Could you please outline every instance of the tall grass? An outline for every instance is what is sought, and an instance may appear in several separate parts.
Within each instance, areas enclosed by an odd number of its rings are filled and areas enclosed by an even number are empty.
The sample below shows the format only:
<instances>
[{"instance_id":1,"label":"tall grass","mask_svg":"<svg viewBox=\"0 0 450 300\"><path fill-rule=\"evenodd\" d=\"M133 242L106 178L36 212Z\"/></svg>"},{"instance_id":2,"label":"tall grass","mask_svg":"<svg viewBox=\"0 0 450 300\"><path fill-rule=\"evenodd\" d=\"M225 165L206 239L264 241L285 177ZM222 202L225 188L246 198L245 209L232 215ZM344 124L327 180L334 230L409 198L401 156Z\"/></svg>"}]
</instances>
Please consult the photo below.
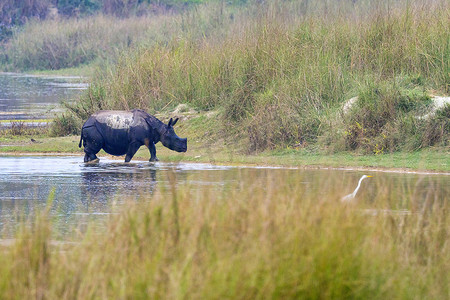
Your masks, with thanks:
<instances>
[{"instance_id":1,"label":"tall grass","mask_svg":"<svg viewBox=\"0 0 450 300\"><path fill-rule=\"evenodd\" d=\"M203 110L218 109L222 111L221 128L246 134L250 150L259 150L297 143L318 143L336 149L362 149L366 151L392 151L402 148L418 148L435 144L448 145L448 131L433 139L429 139L424 128L431 125L426 122L409 122L409 129L400 132L388 129L420 114L420 105L403 112L400 104L389 107L396 111L384 115L372 110L374 118L381 120L381 126L372 123L370 139L385 135L391 142L367 144L357 138L348 144L348 134L365 114L361 114L342 122L339 112L344 100L359 95L362 100L365 94L373 94L365 109L370 110L394 96L400 101L421 102L430 90L440 93L448 93L450 52L448 31L442 29L450 26L448 1L400 1L395 3L363 1L353 6L345 0L340 4L317 1L312 9L307 1L288 3L276 1L253 6L245 14L246 18L240 18L229 25L226 31L208 31L211 35L201 39L185 36L163 45L142 48L123 56L114 70L95 82L81 100L70 108L76 117L83 119L96 110L109 108L120 109L141 108L154 112L184 102ZM410 142L396 137L416 135L417 140L426 142ZM445 119L437 126L445 129L449 121ZM408 89L422 91L419 93L403 91Z\"/></svg>"},{"instance_id":2,"label":"tall grass","mask_svg":"<svg viewBox=\"0 0 450 300\"><path fill-rule=\"evenodd\" d=\"M449 242L448 193L430 189L422 202L422 191L412 184L395 193L381 182L376 187L376 201L369 203L361 199L352 205L344 205L338 200L342 194L341 185L331 178L322 178L323 190L310 189L302 183L301 175L285 178L266 176L245 187L235 181L218 193L217 188L205 186L201 191L188 185L176 186L176 171L168 174L169 187L165 190L157 190L153 196L145 196L140 203L134 202L127 203L125 211L112 218L104 232L88 231L81 243L67 247L62 251L51 247L49 224L45 217L40 217L33 227L20 233L13 247L3 248L0 254L0 296L4 299L33 297L51 299L96 298L235 299L321 299L325 298L368 299L447 299L449 291L448 269L450 265ZM395 208L400 202L412 212L408 215L391 213L367 214L364 208Z\"/></svg>"},{"instance_id":3,"label":"tall grass","mask_svg":"<svg viewBox=\"0 0 450 300\"><path fill-rule=\"evenodd\" d=\"M169 11L165 13L120 18L109 15L99 15L83 18L53 19L41 21L29 21L24 26L15 28L11 39L2 44L0 51L0 61L2 69L13 71L40 70L68 68L98 62L114 63L123 51L162 44L164 45L174 40L187 37L197 39L214 32L216 39L232 20L224 16L223 5L216 3L212 3L178 13ZM226 14L236 14L236 8L230 8Z\"/></svg>"},{"instance_id":4,"label":"tall grass","mask_svg":"<svg viewBox=\"0 0 450 300\"><path fill-rule=\"evenodd\" d=\"M134 47L144 42L151 43L167 42L175 33L172 31L177 21L177 17L161 15L152 17L121 19L109 16L100 15L83 19L72 19L37 21L31 21L22 27L16 29L12 39L6 44L2 54L3 67L12 70L40 70L68 68L99 61L109 60L113 61L125 49Z\"/></svg>"}]
</instances>

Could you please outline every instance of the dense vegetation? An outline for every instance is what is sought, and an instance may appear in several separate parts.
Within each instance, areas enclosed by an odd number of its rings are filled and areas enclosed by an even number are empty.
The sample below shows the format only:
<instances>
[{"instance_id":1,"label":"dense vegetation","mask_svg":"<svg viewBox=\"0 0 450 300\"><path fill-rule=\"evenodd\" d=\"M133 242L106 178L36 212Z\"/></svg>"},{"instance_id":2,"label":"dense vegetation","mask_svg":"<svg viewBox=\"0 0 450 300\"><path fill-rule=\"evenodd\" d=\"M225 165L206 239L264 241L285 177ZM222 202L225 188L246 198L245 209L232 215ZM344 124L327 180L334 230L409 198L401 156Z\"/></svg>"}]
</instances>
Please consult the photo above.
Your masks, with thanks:
<instances>
[{"instance_id":1,"label":"dense vegetation","mask_svg":"<svg viewBox=\"0 0 450 300\"><path fill-rule=\"evenodd\" d=\"M371 153L449 145L449 106L423 119L431 110L430 94L444 95L449 93L449 72L450 50L449 39L450 15L449 2L444 0L388 1L256 1L240 6L217 2L202 5L180 13L118 19L102 15L83 19L51 20L37 23L29 22L9 40L0 56L7 69L56 69L103 61L107 67L95 77L89 90L77 103L68 105L69 111L57 120L53 131L58 134L76 133L89 114L99 109L123 109L142 108L152 113L184 103L201 111L219 110L216 128L220 135L247 142L249 152L294 145L315 145L332 150L358 150ZM342 111L344 102L357 95L359 100L349 109Z\"/></svg>"},{"instance_id":2,"label":"dense vegetation","mask_svg":"<svg viewBox=\"0 0 450 300\"><path fill-rule=\"evenodd\" d=\"M239 8L219 2L178 13L116 19L107 14L78 19L31 21L15 32L0 52L3 67L11 70L54 69L101 61L106 62L85 94L76 103L66 103L67 111L56 119L52 131L56 134L78 133L82 122L95 110L140 108L165 114L182 102L198 110L202 115L187 122L196 136L189 140L204 144L218 137L245 145L248 151L288 147L285 152L296 152L291 147L317 147L334 150L353 150L371 153L449 145L450 110L449 106L425 118L431 107L430 94L449 93L449 1L304 0L300 1L255 1ZM100 230L82 225L73 237L65 233L64 238L76 241L59 247L52 242L59 233L53 231L49 211L53 204L49 200L48 209L24 225L9 246L0 243L0 298L72 299L76 298L265 299L447 299L449 294L448 267L450 263L448 188L437 189L436 177L431 177L426 190L420 188L421 177L394 190L391 180L375 177L372 186L375 196L347 205L338 201L344 192L354 189L320 171L321 189L311 189L300 174L282 178L266 176L243 188L241 181L228 181L223 188L207 184L201 192L195 187L177 184L177 172L169 173L163 184L151 194L142 192L141 201L120 200L125 208L110 216L106 228ZM356 95L357 99L351 108L343 110L343 104ZM60 138L45 150L54 152L61 144ZM75 144L72 138L65 140L67 150Z\"/></svg>"},{"instance_id":3,"label":"dense vegetation","mask_svg":"<svg viewBox=\"0 0 450 300\"><path fill-rule=\"evenodd\" d=\"M29 20L21 26L0 26L4 36L9 36L1 42L0 55L0 66L3 70L12 71L43 70L52 70L75 67L91 63L105 62L114 64L118 56L122 51L139 47L151 47L156 44L165 44L180 37L198 38L203 37L216 27L221 25L220 20L224 18L223 13L223 3L214 3L207 6L196 7L178 12L152 13L141 15L135 14L125 18L119 18L111 14L97 14L80 18L47 18L43 20L35 18ZM238 6L232 5L232 10L236 10Z\"/></svg>"},{"instance_id":4,"label":"dense vegetation","mask_svg":"<svg viewBox=\"0 0 450 300\"><path fill-rule=\"evenodd\" d=\"M0 3L0 41L9 39L15 30L20 30L20 26L26 24L30 21L57 20L61 19L85 17L100 14L104 14L122 18L147 15L182 11L195 5L207 1L203 0L99 0L2 0Z\"/></svg>"},{"instance_id":5,"label":"dense vegetation","mask_svg":"<svg viewBox=\"0 0 450 300\"><path fill-rule=\"evenodd\" d=\"M388 177L374 178L370 185L376 193L376 198L346 206L338 201L343 190L351 190L354 186L342 187L342 181L333 176L321 178L322 189L312 189L302 183L306 180L300 175L289 177L264 177L243 188L240 182L232 181L220 191L213 185L204 186L200 192L197 187L175 185L177 171L168 176L168 191L161 193L158 188L153 196L143 195L140 202L130 201L123 205L125 209L120 214L111 216L105 230L91 228L86 235L75 237L76 243L52 247L52 238L56 235L45 213L29 226L24 227L16 243L0 251L0 299L96 299L100 298L151 299L409 299L448 299L449 288L448 267L450 263L448 203L445 199L449 190L432 190L437 182L431 181L426 193L418 187L420 181L410 183L399 189L393 189ZM408 209L409 213L397 210L399 207Z\"/></svg>"},{"instance_id":6,"label":"dense vegetation","mask_svg":"<svg viewBox=\"0 0 450 300\"><path fill-rule=\"evenodd\" d=\"M9 25L22 25L32 18L42 20L49 18L62 17L80 17L102 12L102 13L114 15L120 17L126 17L134 15L144 15L156 10L168 10L172 8L178 9L197 3L208 2L204 0L105 0L3 0L0 4L0 24Z\"/></svg>"},{"instance_id":7,"label":"dense vegetation","mask_svg":"<svg viewBox=\"0 0 450 300\"><path fill-rule=\"evenodd\" d=\"M420 2L400 2L393 6L378 3L364 2L367 6L347 7L344 2L333 8L333 12L325 11L326 6L311 8L310 13L302 14L305 9L301 3L272 2L266 5L255 6L229 20L228 11L214 23L207 23L207 30L200 26L212 18L199 15L192 19L191 31L169 42L150 47L142 47L122 57L113 71L94 81L88 92L74 105L70 105L71 117L67 115L59 121L66 129L73 132L90 113L99 109L129 109L137 107L154 112L183 102L202 110L219 110L221 118L217 121L221 132L235 137L238 133L247 140L251 151L283 146L315 144L335 150L361 150L365 152L380 153L402 149L416 149L433 145L447 146L449 142L449 107L428 118L421 118L430 108L430 92L445 94L449 92L449 69L450 53L448 28L450 24L448 1L434 1L425 8ZM344 101L358 95L358 101L345 114L341 109ZM200 39L197 31L209 33Z\"/></svg>"}]
</instances>

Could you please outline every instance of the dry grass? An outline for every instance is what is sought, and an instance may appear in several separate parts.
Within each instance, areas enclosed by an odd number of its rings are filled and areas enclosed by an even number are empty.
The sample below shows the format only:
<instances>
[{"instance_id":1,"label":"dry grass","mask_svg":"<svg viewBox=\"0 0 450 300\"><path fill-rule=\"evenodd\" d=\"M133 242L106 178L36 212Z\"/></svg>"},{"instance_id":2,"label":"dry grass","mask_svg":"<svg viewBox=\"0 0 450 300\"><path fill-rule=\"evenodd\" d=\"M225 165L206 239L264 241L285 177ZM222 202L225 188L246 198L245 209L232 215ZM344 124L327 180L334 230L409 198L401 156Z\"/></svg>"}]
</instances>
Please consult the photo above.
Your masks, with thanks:
<instances>
[{"instance_id":1,"label":"dry grass","mask_svg":"<svg viewBox=\"0 0 450 300\"><path fill-rule=\"evenodd\" d=\"M301 14L301 6L276 1L270 4L253 6L232 23L225 22L223 27L208 24L206 31L195 21L185 28L194 31L170 42L153 47L143 47L122 57L114 70L98 77L79 102L69 107L80 123L96 110L112 108L117 109L141 108L153 113L185 103L203 110L218 109L222 113L217 125L223 132L241 133L248 142L248 150L265 150L295 144L314 143L337 150L349 150L360 149L368 152L393 151L401 149L416 149L433 145L448 146L449 134L435 134L449 123L448 118L435 122L415 121L420 106L405 110L402 104L420 102L430 89L443 94L448 93L448 60L450 53L448 46L448 31L442 30L450 25L448 2L434 1L425 7L422 1L400 1L390 8L389 1L378 4L369 1L360 3L352 10L345 0L331 12L331 7L320 6L308 13ZM361 108L354 116L342 116L339 111L344 101L356 95L369 100L360 104ZM369 143L352 132L369 114L371 122L367 129L372 133L364 137L374 143ZM436 138L430 138L427 133L431 127L438 127L433 131ZM204 37L199 39L199 32L205 32ZM202 20L213 20L205 16Z\"/></svg>"},{"instance_id":2,"label":"dry grass","mask_svg":"<svg viewBox=\"0 0 450 300\"><path fill-rule=\"evenodd\" d=\"M449 291L448 271L450 266L449 245L448 191L433 189L433 181L424 199L417 188L420 182L412 183L394 193L388 182L374 180L371 184L376 192L374 200L363 197L353 205L343 205L339 200L343 191L354 187L342 187L334 177L322 177L323 190L310 189L302 183L301 175L286 178L265 176L244 187L238 182L231 183L219 190L211 186L199 191L188 185L176 186L176 172L169 172L167 179L170 183L169 188L157 190L153 196L143 196L140 203L130 202L118 216L113 216L104 232L88 231L80 244L58 251L50 248L51 226L44 213L38 217L31 229L25 229L18 235L16 244L0 251L0 297L4 299L20 298L77 299L93 298L234 299L274 298L279 299L322 299L326 298L367 299L447 299ZM409 209L410 214L381 213L375 216L366 213L365 208L394 209L399 207Z\"/></svg>"},{"instance_id":3,"label":"dry grass","mask_svg":"<svg viewBox=\"0 0 450 300\"><path fill-rule=\"evenodd\" d=\"M56 120L52 133L60 135L77 133L82 123L92 112L102 109L145 109L152 113L174 107L180 103L187 103L199 110L219 109L221 113L216 125L221 134L240 135L247 147L247 152L278 148L296 144L315 144L333 151L352 150L376 153L418 149L431 146L448 147L450 139L448 129L450 123L447 111L432 120L418 120L419 106L404 110L405 105L423 100L431 91L436 94L448 94L450 50L448 46L450 21L449 4L446 0L380 1L365 0L319 1L280 1L250 2L246 4L209 3L178 13L121 19L99 15L91 18L29 23L0 50L0 59L12 69L56 69L98 62L105 67L94 79L90 88L75 105L69 105L70 111ZM366 100L348 116L342 116L340 108L344 101L355 96Z\"/></svg>"},{"instance_id":4,"label":"dry grass","mask_svg":"<svg viewBox=\"0 0 450 300\"><path fill-rule=\"evenodd\" d=\"M156 44L160 42L166 42L176 31L177 18L173 16L160 16L124 19L120 19L109 16L101 15L84 19L49 20L38 22L29 22L19 31L14 34L12 39L6 44L2 54L4 68L15 70L54 70L58 69L76 67L98 61L113 61L126 49L133 48L146 43L151 44Z\"/></svg>"}]
</instances>

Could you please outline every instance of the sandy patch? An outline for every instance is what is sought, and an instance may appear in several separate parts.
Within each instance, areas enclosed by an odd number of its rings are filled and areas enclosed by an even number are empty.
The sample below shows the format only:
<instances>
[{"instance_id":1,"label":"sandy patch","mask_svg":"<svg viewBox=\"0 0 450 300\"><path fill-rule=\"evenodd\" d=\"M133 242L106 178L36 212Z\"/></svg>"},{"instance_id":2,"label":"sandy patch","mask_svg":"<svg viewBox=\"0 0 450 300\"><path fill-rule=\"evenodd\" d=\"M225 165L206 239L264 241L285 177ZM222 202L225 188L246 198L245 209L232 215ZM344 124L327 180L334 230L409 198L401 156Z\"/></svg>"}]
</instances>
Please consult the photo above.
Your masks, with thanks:
<instances>
[{"instance_id":1,"label":"sandy patch","mask_svg":"<svg viewBox=\"0 0 450 300\"><path fill-rule=\"evenodd\" d=\"M426 115L418 117L418 118L423 119L427 119L435 114L436 111L443 109L446 105L450 105L450 97L442 96L431 96L432 104L430 107L430 111ZM357 96L348 100L343 104L342 109L344 114L347 114L356 103L358 101L358 97Z\"/></svg>"}]
</instances>

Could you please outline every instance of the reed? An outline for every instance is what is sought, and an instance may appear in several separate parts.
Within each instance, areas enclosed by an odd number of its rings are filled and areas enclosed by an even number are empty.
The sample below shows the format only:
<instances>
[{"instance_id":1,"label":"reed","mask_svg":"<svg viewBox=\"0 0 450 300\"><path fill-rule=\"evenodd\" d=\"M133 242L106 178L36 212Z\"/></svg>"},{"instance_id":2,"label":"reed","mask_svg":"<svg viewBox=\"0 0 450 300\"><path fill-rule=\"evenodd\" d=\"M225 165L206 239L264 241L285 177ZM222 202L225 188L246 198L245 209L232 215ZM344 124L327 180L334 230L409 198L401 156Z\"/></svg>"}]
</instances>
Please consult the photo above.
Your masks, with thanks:
<instances>
[{"instance_id":1,"label":"reed","mask_svg":"<svg viewBox=\"0 0 450 300\"><path fill-rule=\"evenodd\" d=\"M152 195L143 196L139 202L127 202L120 214L112 217L104 231L89 230L81 236L82 242L64 249L51 248L51 223L45 213L37 219L34 226L24 227L13 246L3 248L0 254L0 294L3 299L36 297L50 299L94 298L233 299L265 298L284 299L321 299L325 298L368 299L447 299L449 291L448 270L450 262L449 256L448 191L430 190L424 200L417 189L419 182L408 185L393 194L390 183L374 178L375 201L361 195L358 202L345 206L339 200L345 191L355 188L339 184L335 177L322 178L322 190L310 189L302 183L301 175L288 178L266 176L245 187L238 182L233 182L220 189L210 186L201 191L189 185L176 185L176 171L168 174L168 187L159 189ZM394 213L399 206L408 209L410 213L405 215ZM378 215L365 211L368 207L380 210ZM382 209L395 209L384 214Z\"/></svg>"},{"instance_id":2,"label":"reed","mask_svg":"<svg viewBox=\"0 0 450 300\"><path fill-rule=\"evenodd\" d=\"M195 6L183 12L121 19L101 15L84 19L57 20L29 23L6 44L0 58L12 69L59 69L97 62L103 66L87 92L74 104L67 104L68 111L55 120L54 135L77 133L83 121L93 112L100 109L126 109L141 108L153 113L174 108L177 104L186 103L199 110L215 110L220 111L216 126L218 135L242 140L249 152L300 145L317 145L332 151L349 150L376 154L404 150L414 150L432 146L447 147L450 141L448 108L431 118L419 119L430 106L429 94L449 94L449 68L450 54L448 29L450 25L449 4L446 0L358 1L252 1L228 5L222 1ZM343 115L341 108L345 100L359 96L360 102L349 114Z\"/></svg>"},{"instance_id":3,"label":"reed","mask_svg":"<svg viewBox=\"0 0 450 300\"><path fill-rule=\"evenodd\" d=\"M30 21L21 28L17 28L11 39L4 47L1 52L1 60L4 69L17 71L32 70L55 70L65 68L77 67L95 62L114 61L122 51L143 43L150 44L167 41L176 32L171 32L177 21L176 16L164 15L149 17L135 17L127 19L120 19L109 16L100 15L81 19L69 19L38 21Z\"/></svg>"},{"instance_id":4,"label":"reed","mask_svg":"<svg viewBox=\"0 0 450 300\"><path fill-rule=\"evenodd\" d=\"M202 26L188 15L184 17L190 20L188 34L164 44L141 48L121 57L114 70L97 78L87 93L75 104L68 107L79 120L85 119L89 114L99 109L124 109L139 108L154 112L174 107L180 103L187 103L201 110L220 109L221 116L217 127L223 132L243 134L251 152L297 144L317 144L335 150L359 150L367 152L394 151L401 149L416 149L434 145L447 146L449 139L448 132L442 129L448 127L449 117L419 121L415 117L429 106L428 92L448 93L449 32L441 29L449 26L448 1L424 1L400 1L393 5L389 2L360 2L352 9L348 1L328 6L328 1L319 1L310 7L307 0L296 4L275 1L262 5L253 5L232 22L227 21L226 14L207 30L193 30ZM361 97L359 108L343 118L341 112L342 103L353 96ZM356 132L359 123L369 133L362 138ZM361 123L369 115L378 122ZM192 14L202 20L213 20L201 14ZM198 39L198 32L203 32L205 37Z\"/></svg>"}]
</instances>

